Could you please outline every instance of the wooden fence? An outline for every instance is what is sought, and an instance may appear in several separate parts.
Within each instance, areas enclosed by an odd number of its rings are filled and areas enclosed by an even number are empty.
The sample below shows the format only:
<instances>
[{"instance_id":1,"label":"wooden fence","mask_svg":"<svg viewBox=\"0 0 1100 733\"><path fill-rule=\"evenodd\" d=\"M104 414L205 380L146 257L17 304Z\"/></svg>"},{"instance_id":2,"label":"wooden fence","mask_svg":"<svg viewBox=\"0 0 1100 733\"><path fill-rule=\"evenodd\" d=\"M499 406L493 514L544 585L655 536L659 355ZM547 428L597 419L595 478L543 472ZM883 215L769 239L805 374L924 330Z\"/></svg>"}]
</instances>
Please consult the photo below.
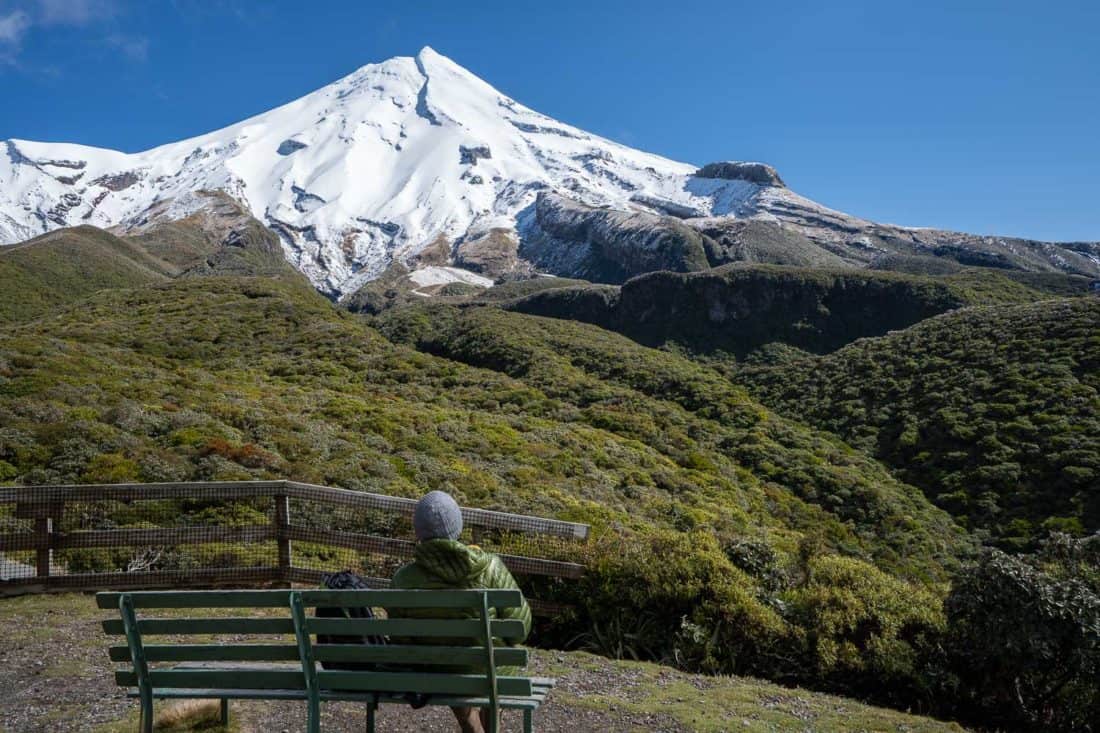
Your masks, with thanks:
<instances>
[{"instance_id":1,"label":"wooden fence","mask_svg":"<svg viewBox=\"0 0 1100 733\"><path fill-rule=\"evenodd\" d=\"M411 558L416 543L412 538L347 529L333 518L342 512L353 518L366 512L394 517L407 530L417 500L286 481L249 481L142 484L74 485L0 488L0 595L67 590L116 590L172 587L253 586L273 584L318 584L325 572L343 568L318 568L300 560L294 546L339 548L371 556L403 561ZM561 559L587 540L589 528L584 524L463 507L464 524L474 542L494 537L532 538L536 547L549 541L556 546L558 559L500 552L503 561L515 575L575 579L585 571L582 564ZM256 543L274 543L275 551L263 556L270 561L231 567L210 563L206 567L160 568L155 560L136 558L125 567L92 570L70 567L56 559L56 554L79 549L131 551L141 547L146 555L193 545L243 546ZM143 502L189 502L199 505L227 505L237 501L264 508L267 522L245 525L226 523L186 524L182 526L133 526L82 528L91 512L104 517L111 515L103 506L122 508L132 515ZM300 522L293 512L294 505L321 508L330 521ZM387 577L369 577L367 581L376 587L387 587ZM553 612L553 603L534 604L543 612Z\"/></svg>"}]
</instances>

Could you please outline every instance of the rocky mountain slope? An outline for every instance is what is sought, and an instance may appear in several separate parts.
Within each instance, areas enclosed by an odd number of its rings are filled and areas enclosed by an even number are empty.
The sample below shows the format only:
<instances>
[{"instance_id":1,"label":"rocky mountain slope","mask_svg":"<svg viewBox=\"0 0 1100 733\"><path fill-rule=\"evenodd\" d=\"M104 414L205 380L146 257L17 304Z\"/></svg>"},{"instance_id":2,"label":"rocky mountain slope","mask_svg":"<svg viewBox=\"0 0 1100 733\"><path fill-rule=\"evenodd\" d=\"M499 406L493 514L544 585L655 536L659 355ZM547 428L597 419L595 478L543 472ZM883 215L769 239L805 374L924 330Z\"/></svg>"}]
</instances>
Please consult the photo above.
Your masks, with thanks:
<instances>
[{"instance_id":1,"label":"rocky mountain slope","mask_svg":"<svg viewBox=\"0 0 1100 733\"><path fill-rule=\"evenodd\" d=\"M286 258L330 296L347 296L394 265L462 268L489 279L523 277L535 270L614 283L653 269L696 270L732 261L818 266L865 265L895 255L931 255L984 266L1100 275L1100 243L1056 244L881 225L828 209L791 191L773 168L759 163L715 163L699 167L640 152L546 117L520 104L428 47L414 57L399 57L367 66L298 100L217 131L136 154L69 144L6 140L0 160L0 243L16 243L61 227L85 224L127 231L194 215L197 191L222 191L279 236ZM443 269L424 277L477 284L463 273Z\"/></svg>"}]
</instances>

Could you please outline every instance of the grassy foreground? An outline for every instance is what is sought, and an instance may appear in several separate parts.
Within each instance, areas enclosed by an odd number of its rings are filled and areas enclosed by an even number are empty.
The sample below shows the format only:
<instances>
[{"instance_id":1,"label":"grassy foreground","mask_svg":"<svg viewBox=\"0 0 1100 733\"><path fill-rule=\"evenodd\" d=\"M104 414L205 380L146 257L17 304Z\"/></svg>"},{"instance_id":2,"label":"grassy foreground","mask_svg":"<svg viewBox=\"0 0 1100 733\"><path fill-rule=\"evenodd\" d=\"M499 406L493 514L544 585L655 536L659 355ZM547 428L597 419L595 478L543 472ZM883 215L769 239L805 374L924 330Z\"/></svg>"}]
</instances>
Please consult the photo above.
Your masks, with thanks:
<instances>
[{"instance_id":1,"label":"grassy foreground","mask_svg":"<svg viewBox=\"0 0 1100 733\"><path fill-rule=\"evenodd\" d=\"M750 678L691 675L650 663L614 661L587 654L541 651L534 655L537 673L558 677L559 686L539 716L539 731L611 730L722 731L962 731L960 726L858 703L845 698L783 687ZM108 733L135 730L137 705L121 696L111 680L106 638L96 627L106 613L96 608L90 595L68 594L0 599L0 622L7 631L0 685L6 704L0 708L0 731L15 733L64 729ZM269 730L296 730L300 705L281 703L235 703L234 733ZM434 710L428 717L392 705L383 712L381 731L450 729L446 711ZM190 715L175 714L166 705L160 717L175 724L157 729L167 731L224 730L202 723L209 709L197 705ZM325 731L362 730L362 710L354 706L329 705Z\"/></svg>"}]
</instances>

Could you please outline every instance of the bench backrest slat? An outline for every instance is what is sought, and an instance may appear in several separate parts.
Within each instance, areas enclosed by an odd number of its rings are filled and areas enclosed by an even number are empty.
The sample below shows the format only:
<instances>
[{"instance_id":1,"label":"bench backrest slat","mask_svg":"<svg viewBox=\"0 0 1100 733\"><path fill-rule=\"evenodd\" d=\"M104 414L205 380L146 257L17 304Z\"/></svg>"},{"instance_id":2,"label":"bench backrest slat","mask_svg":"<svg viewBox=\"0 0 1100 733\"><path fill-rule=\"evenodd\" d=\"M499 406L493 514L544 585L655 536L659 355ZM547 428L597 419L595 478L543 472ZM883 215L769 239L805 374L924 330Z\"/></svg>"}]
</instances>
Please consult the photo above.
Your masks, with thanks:
<instances>
[{"instance_id":1,"label":"bench backrest slat","mask_svg":"<svg viewBox=\"0 0 1100 733\"><path fill-rule=\"evenodd\" d=\"M489 607L502 608L520 606L522 594L515 590L307 590L299 592L304 606L308 608L322 606L410 608L480 609L483 594L488 594ZM166 608L289 608L290 590L229 590L225 591L139 591L128 593L135 609ZM99 608L116 610L121 593L105 592L97 594L96 598Z\"/></svg>"},{"instance_id":2,"label":"bench backrest slat","mask_svg":"<svg viewBox=\"0 0 1100 733\"><path fill-rule=\"evenodd\" d=\"M298 646L289 644L182 644L174 645L144 644L146 662L231 662L262 661L299 661ZM129 646L111 646L109 650L110 660L117 662L130 662Z\"/></svg>"},{"instance_id":3,"label":"bench backrest slat","mask_svg":"<svg viewBox=\"0 0 1100 733\"><path fill-rule=\"evenodd\" d=\"M270 689L289 689L300 690L305 689L303 672L299 669L289 669L283 670L251 669L246 671L238 670L192 669L150 669L148 675L152 688L219 688L265 690ZM136 686L138 675L130 670L117 670L115 674L116 683L121 686Z\"/></svg>"},{"instance_id":4,"label":"bench backrest slat","mask_svg":"<svg viewBox=\"0 0 1100 733\"><path fill-rule=\"evenodd\" d=\"M477 619L354 619L312 618L306 622L307 632L314 634L350 635L383 635L401 637L440 638L467 638L481 642L483 634L483 624ZM491 620L492 635L497 638L517 638L523 635L523 622L516 620Z\"/></svg>"},{"instance_id":5,"label":"bench backrest slat","mask_svg":"<svg viewBox=\"0 0 1100 733\"><path fill-rule=\"evenodd\" d=\"M273 617L266 618L248 617L211 617L209 618L138 618L137 625L139 632L144 635L190 635L194 634L211 635L236 634L294 634L293 621L288 617L283 618ZM102 622L103 630L110 635L120 635L125 633L121 620L109 619Z\"/></svg>"},{"instance_id":6,"label":"bench backrest slat","mask_svg":"<svg viewBox=\"0 0 1100 733\"><path fill-rule=\"evenodd\" d=\"M458 665L484 669L485 651L484 647L465 647L391 644L375 646L348 644L315 644L313 648L314 658L319 662L347 662L400 663L406 665ZM146 662L261 662L300 661L298 646L292 644L144 644ZM527 650L522 647L494 649L495 662L498 667L526 667L529 661ZM108 651L111 661L122 663L132 662L129 646L111 646Z\"/></svg>"},{"instance_id":7,"label":"bench backrest slat","mask_svg":"<svg viewBox=\"0 0 1100 733\"><path fill-rule=\"evenodd\" d=\"M404 637L439 638L468 638L479 642L483 634L480 619L361 619L309 618L306 622L307 633L342 635L384 635ZM161 635L294 634L294 626L291 618L223 617L206 618L138 618L137 629L144 636ZM517 620L492 620L491 624L494 637L508 639L519 638L523 633L523 623ZM125 635L125 629L121 619L109 619L102 622L103 630L109 635Z\"/></svg>"}]
</instances>

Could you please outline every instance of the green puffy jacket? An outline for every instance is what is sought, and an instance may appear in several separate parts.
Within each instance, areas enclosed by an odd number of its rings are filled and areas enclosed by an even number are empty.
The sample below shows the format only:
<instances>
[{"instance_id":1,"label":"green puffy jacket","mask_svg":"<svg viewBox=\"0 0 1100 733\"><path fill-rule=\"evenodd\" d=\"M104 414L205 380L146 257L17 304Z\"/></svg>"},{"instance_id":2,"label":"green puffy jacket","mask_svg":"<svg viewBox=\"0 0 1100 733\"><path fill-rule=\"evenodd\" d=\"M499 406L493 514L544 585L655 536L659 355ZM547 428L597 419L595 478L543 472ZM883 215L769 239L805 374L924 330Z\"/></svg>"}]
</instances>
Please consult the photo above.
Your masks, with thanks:
<instances>
[{"instance_id":1,"label":"green puffy jacket","mask_svg":"<svg viewBox=\"0 0 1100 733\"><path fill-rule=\"evenodd\" d=\"M391 587L398 589L519 589L515 580L497 555L448 539L433 539L418 543L414 553L414 561L400 568L394 576ZM473 609L415 609L387 608L387 615L392 618L479 618L479 613ZM522 643L530 632L532 621L530 609L525 599L519 608L490 608L493 618L521 620L524 628L523 637L505 639L508 644ZM455 644L455 640L433 640L442 644ZM469 639L456 642L469 645ZM427 639L419 643L428 643Z\"/></svg>"}]
</instances>

